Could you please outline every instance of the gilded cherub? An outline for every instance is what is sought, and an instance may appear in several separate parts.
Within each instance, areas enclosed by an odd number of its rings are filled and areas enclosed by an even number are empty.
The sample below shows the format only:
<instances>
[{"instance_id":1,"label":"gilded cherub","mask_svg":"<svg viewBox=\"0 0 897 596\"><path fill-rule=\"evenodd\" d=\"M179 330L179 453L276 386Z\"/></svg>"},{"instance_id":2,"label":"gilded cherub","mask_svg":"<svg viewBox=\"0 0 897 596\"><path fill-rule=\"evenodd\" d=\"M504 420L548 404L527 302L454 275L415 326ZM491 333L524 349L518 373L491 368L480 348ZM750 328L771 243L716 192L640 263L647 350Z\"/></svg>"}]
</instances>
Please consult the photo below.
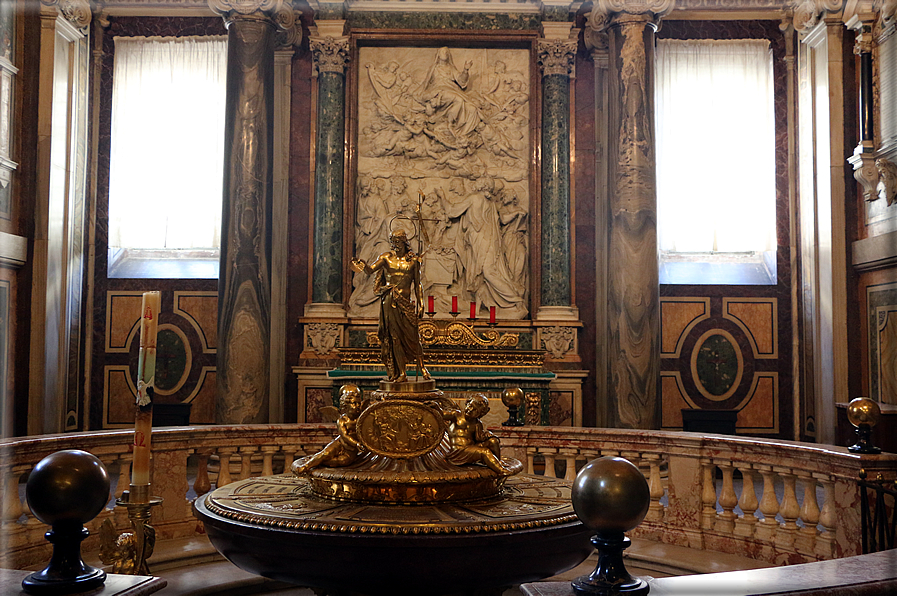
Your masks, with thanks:
<instances>
[{"instance_id":1,"label":"gilded cherub","mask_svg":"<svg viewBox=\"0 0 897 596\"><path fill-rule=\"evenodd\" d=\"M150 575L149 569L146 561L153 555L155 541L155 529L149 525L144 525L145 542L143 559L138 566L138 541L134 532L127 532L117 533L111 520L107 518L100 527L100 549L99 558L105 565L112 565L112 573L134 575Z\"/></svg>"},{"instance_id":2,"label":"gilded cherub","mask_svg":"<svg viewBox=\"0 0 897 596\"><path fill-rule=\"evenodd\" d=\"M487 430L480 419L490 410L488 400L483 394L475 394L466 401L463 412L457 408L445 412L443 416L448 424L448 434L451 440L452 450L448 457L449 462L459 465L474 463L482 463L498 474L504 476L511 475L514 471L501 460L499 439L491 432Z\"/></svg>"},{"instance_id":3,"label":"gilded cherub","mask_svg":"<svg viewBox=\"0 0 897 596\"><path fill-rule=\"evenodd\" d=\"M331 467L343 467L353 464L365 450L364 446L359 441L357 433L357 420L363 409L362 392L356 385L347 384L340 388L340 415L337 421L339 436L333 440L319 452L311 456L301 458L292 463L291 470L295 475L300 476L312 469L324 465Z\"/></svg>"}]
</instances>

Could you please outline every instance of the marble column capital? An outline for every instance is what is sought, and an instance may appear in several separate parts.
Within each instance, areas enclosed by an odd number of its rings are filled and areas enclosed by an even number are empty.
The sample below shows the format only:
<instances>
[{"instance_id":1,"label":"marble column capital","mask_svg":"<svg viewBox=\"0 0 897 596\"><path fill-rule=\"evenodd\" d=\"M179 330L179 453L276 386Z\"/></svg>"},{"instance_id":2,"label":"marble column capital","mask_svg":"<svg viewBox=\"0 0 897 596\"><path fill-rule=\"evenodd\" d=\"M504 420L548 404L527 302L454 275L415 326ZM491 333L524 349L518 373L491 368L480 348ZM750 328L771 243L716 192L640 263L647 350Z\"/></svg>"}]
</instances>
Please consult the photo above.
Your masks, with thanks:
<instances>
[{"instance_id":1,"label":"marble column capital","mask_svg":"<svg viewBox=\"0 0 897 596\"><path fill-rule=\"evenodd\" d=\"M793 20L793 26L798 33L804 34L810 31L817 25L827 12L836 12L841 10L844 5L844 0L796 0L794 3Z\"/></svg>"},{"instance_id":2,"label":"marble column capital","mask_svg":"<svg viewBox=\"0 0 897 596\"><path fill-rule=\"evenodd\" d=\"M897 26L897 0L883 0L880 10L880 16L879 14L881 28L885 29L893 26Z\"/></svg>"},{"instance_id":3,"label":"marble column capital","mask_svg":"<svg viewBox=\"0 0 897 596\"><path fill-rule=\"evenodd\" d=\"M269 21L278 29L282 31L289 31L296 27L296 21L291 2L287 0L207 0L209 8L217 14L221 15L227 24L239 19L254 20L260 19Z\"/></svg>"},{"instance_id":4,"label":"marble column capital","mask_svg":"<svg viewBox=\"0 0 897 596\"><path fill-rule=\"evenodd\" d=\"M40 0L43 5L50 7L55 6L63 17L78 29L82 29L88 26L91 22L92 14L89 0Z\"/></svg>"},{"instance_id":5,"label":"marble column capital","mask_svg":"<svg viewBox=\"0 0 897 596\"><path fill-rule=\"evenodd\" d=\"M656 26L660 20L671 12L675 5L675 0L595 0L592 10L587 20L587 27L596 31L602 31L613 25L631 21L649 22Z\"/></svg>"},{"instance_id":6,"label":"marble column capital","mask_svg":"<svg viewBox=\"0 0 897 596\"><path fill-rule=\"evenodd\" d=\"M542 72L543 77L551 75L560 75L573 77L575 72L575 59L578 43L576 39L567 39L565 40L539 40L538 44L539 62Z\"/></svg>"},{"instance_id":7,"label":"marble column capital","mask_svg":"<svg viewBox=\"0 0 897 596\"><path fill-rule=\"evenodd\" d=\"M313 54L317 72L330 72L344 75L349 56L349 44L348 37L320 36L314 36L309 38L310 44L310 48Z\"/></svg>"}]
</instances>

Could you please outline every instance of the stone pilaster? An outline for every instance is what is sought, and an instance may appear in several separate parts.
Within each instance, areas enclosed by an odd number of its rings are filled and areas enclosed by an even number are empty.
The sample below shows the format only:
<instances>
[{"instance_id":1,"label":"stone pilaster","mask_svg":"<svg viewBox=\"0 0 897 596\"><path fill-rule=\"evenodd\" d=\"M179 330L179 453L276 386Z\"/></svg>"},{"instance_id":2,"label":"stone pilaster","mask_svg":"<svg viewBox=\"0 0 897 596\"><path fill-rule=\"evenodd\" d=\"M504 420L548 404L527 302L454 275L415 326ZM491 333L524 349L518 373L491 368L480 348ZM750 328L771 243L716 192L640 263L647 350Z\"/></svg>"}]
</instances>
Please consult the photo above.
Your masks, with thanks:
<instances>
[{"instance_id":1,"label":"stone pilaster","mask_svg":"<svg viewBox=\"0 0 897 596\"><path fill-rule=\"evenodd\" d=\"M541 235L541 302L536 318L540 320L578 320L578 310L572 306L570 212L570 110L569 81L574 72L574 63L577 47L577 39L540 39L538 47L542 78L541 198L542 204Z\"/></svg>"},{"instance_id":2,"label":"stone pilaster","mask_svg":"<svg viewBox=\"0 0 897 596\"><path fill-rule=\"evenodd\" d=\"M216 422L226 424L261 423L269 419L271 283L271 225L273 184L274 55L276 30L293 25L293 11L280 0L209 0L209 6L224 17L228 32L228 81L225 111L225 157L219 282Z\"/></svg>"},{"instance_id":3,"label":"stone pilaster","mask_svg":"<svg viewBox=\"0 0 897 596\"><path fill-rule=\"evenodd\" d=\"M310 46L313 53L318 81L316 132L314 218L312 284L312 302L306 306L305 316L346 317L343 302L343 272L344 268L342 244L344 193L344 158L345 70L348 59L348 38L334 35L310 36Z\"/></svg>"},{"instance_id":4,"label":"stone pilaster","mask_svg":"<svg viewBox=\"0 0 897 596\"><path fill-rule=\"evenodd\" d=\"M619 0L598 0L588 20L589 29L608 31L610 96L609 103L609 204L608 279L609 399L612 405L609 422L614 426L637 428L655 428L658 421L659 337L659 291L657 249L655 141L653 96L654 38L658 19L674 8L671 0L635 4Z\"/></svg>"}]
</instances>

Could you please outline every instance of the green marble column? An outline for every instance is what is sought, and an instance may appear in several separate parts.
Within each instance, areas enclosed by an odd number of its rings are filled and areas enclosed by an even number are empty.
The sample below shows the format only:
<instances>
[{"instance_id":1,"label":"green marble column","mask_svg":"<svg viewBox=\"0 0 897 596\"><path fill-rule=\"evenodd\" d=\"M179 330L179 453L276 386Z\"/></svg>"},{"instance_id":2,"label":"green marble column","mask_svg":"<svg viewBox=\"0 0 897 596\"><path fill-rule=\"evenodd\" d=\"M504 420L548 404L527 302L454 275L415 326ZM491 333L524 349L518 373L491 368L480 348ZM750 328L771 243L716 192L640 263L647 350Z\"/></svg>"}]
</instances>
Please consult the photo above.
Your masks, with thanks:
<instances>
[{"instance_id":1,"label":"green marble column","mask_svg":"<svg viewBox=\"0 0 897 596\"><path fill-rule=\"evenodd\" d=\"M571 318L572 310L570 210L570 109L569 82L573 69L577 40L539 40L539 60L542 72L541 207L541 304L537 318Z\"/></svg>"},{"instance_id":2,"label":"green marble column","mask_svg":"<svg viewBox=\"0 0 897 596\"><path fill-rule=\"evenodd\" d=\"M273 124L275 23L292 22L292 9L283 7L283 1L210 0L209 5L224 17L228 32L227 93L225 108L225 155L219 279L216 421L221 424L263 423L269 419L269 378L271 287L271 226L273 167Z\"/></svg>"},{"instance_id":3,"label":"green marble column","mask_svg":"<svg viewBox=\"0 0 897 596\"><path fill-rule=\"evenodd\" d=\"M315 178L312 291L312 306L317 307L319 312L331 304L333 309L342 311L343 295L343 271L344 263L342 247L343 215L343 200L345 89L345 68L348 55L348 38L332 36L310 38L318 76L317 127L315 161L316 165Z\"/></svg>"},{"instance_id":4,"label":"green marble column","mask_svg":"<svg viewBox=\"0 0 897 596\"><path fill-rule=\"evenodd\" d=\"M609 401L612 405L608 423L612 426L634 428L656 428L659 421L659 295L654 108L653 101L654 35L657 19L672 10L672 0L653 4L654 12L640 12L639 8L626 9L617 0L598 0L590 16L588 26L596 30L609 30L609 155L608 326Z\"/></svg>"}]
</instances>

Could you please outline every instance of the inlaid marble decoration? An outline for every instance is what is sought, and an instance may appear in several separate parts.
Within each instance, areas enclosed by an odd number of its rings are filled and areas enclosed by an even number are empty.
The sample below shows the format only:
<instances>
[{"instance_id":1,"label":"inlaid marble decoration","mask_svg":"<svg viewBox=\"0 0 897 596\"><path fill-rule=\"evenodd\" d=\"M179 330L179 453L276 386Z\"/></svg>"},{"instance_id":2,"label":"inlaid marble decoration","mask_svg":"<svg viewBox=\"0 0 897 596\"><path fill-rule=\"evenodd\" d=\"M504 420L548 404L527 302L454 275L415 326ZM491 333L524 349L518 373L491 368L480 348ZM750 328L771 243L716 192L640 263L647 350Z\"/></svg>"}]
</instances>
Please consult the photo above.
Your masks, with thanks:
<instances>
[{"instance_id":1,"label":"inlaid marble decoration","mask_svg":"<svg viewBox=\"0 0 897 596\"><path fill-rule=\"evenodd\" d=\"M215 423L217 316L217 292L203 291L163 291L158 330L155 404L191 404L190 422L196 424ZM143 290L107 290L102 377L102 428L128 427L133 425L133 405L136 399L135 382L139 349L139 322Z\"/></svg>"},{"instance_id":2,"label":"inlaid marble decoration","mask_svg":"<svg viewBox=\"0 0 897 596\"><path fill-rule=\"evenodd\" d=\"M739 433L778 434L781 428L781 410L778 350L778 300L772 297L662 297L661 302L661 419L661 429L682 429L682 409L717 410L736 410L738 414L736 428Z\"/></svg>"},{"instance_id":3,"label":"inlaid marble decoration","mask_svg":"<svg viewBox=\"0 0 897 596\"><path fill-rule=\"evenodd\" d=\"M870 397L887 404L897 404L897 283L868 286L867 291L870 367Z\"/></svg>"},{"instance_id":4,"label":"inlaid marble decoration","mask_svg":"<svg viewBox=\"0 0 897 596\"><path fill-rule=\"evenodd\" d=\"M405 229L414 250L422 253L424 296L434 296L437 315L447 316L453 295L459 298L459 309L467 314L470 301L475 301L481 316L487 316L489 307L495 306L498 319L522 319L528 315L530 222L530 53L525 49L361 47L358 60L358 162L355 195L355 255L370 263L387 249L390 230ZM371 277L361 272L354 276L348 311L351 316L376 317L378 306ZM420 230L416 219L418 207L424 224Z\"/></svg>"}]
</instances>

